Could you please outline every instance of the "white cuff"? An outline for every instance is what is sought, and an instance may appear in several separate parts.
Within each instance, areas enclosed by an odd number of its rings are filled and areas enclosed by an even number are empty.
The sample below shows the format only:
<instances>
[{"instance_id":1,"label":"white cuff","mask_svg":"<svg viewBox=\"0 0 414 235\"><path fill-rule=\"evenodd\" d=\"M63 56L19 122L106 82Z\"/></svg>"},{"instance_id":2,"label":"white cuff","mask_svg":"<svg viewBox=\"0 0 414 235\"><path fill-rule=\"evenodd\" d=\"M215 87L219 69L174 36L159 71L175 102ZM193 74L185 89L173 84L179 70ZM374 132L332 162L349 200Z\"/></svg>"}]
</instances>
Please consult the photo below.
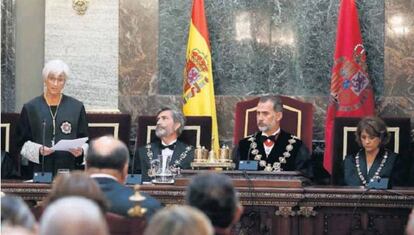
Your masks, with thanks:
<instances>
[{"instance_id":1,"label":"white cuff","mask_svg":"<svg viewBox=\"0 0 414 235\"><path fill-rule=\"evenodd\" d=\"M39 164L39 150L42 145L36 143L31 141L26 141L23 146L20 153L23 157L35 163Z\"/></svg>"}]
</instances>

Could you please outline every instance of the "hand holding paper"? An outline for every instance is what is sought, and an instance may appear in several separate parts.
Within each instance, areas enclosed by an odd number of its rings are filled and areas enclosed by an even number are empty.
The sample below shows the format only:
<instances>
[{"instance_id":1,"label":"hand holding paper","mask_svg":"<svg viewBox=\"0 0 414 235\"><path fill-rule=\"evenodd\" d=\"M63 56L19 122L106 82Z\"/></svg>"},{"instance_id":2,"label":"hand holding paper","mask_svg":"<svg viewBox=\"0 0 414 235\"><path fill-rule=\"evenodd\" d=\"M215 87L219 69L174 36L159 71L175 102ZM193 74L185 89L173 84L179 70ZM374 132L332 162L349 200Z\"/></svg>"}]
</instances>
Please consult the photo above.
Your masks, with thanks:
<instances>
[{"instance_id":1,"label":"hand holding paper","mask_svg":"<svg viewBox=\"0 0 414 235\"><path fill-rule=\"evenodd\" d=\"M85 138L81 138L69 140L63 139L65 140L60 140L57 144L52 147L53 150L58 151L69 151L72 149L74 149L81 148L83 144L85 144L88 139L88 137L83 137Z\"/></svg>"}]
</instances>

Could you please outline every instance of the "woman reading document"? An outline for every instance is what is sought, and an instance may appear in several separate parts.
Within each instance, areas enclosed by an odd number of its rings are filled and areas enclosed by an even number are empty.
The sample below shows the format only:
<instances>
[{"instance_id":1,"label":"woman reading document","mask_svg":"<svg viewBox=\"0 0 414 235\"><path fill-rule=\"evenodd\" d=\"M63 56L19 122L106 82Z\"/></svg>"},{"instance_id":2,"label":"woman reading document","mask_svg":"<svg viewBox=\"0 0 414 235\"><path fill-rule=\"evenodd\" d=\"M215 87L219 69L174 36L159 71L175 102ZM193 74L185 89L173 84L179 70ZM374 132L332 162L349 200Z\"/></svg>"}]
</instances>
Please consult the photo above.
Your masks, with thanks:
<instances>
[{"instance_id":1,"label":"woman reading document","mask_svg":"<svg viewBox=\"0 0 414 235\"><path fill-rule=\"evenodd\" d=\"M44 93L25 104L22 109L19 122L16 129L17 147L20 151L23 161L29 162L35 172L42 171L42 158L44 158L44 172L51 172L55 175L58 169L76 169L83 161L83 156L87 149L88 145L86 142L82 147L70 148L68 151L54 150L53 147L58 141L66 139L75 139L84 137L88 137L88 124L85 109L83 103L73 98L62 93L70 73L68 65L60 60L53 60L46 63L43 69L42 74L44 85Z\"/></svg>"}]
</instances>

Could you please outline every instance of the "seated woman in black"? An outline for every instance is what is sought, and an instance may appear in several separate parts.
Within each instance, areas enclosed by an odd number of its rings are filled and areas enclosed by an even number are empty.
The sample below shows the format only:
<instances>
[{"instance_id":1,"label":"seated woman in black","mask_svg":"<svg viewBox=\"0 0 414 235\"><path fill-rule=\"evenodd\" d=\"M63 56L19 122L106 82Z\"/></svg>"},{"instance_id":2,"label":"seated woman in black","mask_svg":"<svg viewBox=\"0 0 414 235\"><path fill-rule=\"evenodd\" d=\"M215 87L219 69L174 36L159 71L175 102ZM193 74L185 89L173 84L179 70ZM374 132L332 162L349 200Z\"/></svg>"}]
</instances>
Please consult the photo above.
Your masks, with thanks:
<instances>
[{"instance_id":1,"label":"seated woman in black","mask_svg":"<svg viewBox=\"0 0 414 235\"><path fill-rule=\"evenodd\" d=\"M359 152L346 156L343 162L343 178L342 183L351 186L368 186L369 182L372 182L381 178L388 178L392 186L401 186L405 184L407 171L407 164L405 164L401 156L385 148L385 146L389 141L389 134L383 120L377 117L366 117L358 123L356 134L356 142L362 147Z\"/></svg>"}]
</instances>

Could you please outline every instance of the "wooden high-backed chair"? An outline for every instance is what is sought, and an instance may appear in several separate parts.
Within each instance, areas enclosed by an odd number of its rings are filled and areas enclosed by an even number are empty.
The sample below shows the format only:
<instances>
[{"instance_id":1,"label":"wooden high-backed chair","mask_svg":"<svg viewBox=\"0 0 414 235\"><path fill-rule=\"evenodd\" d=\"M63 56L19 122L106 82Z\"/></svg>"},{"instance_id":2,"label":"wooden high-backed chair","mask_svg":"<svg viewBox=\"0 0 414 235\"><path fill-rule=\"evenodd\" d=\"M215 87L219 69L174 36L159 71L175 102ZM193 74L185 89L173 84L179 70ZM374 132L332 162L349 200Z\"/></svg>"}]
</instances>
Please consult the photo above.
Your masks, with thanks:
<instances>
[{"instance_id":1,"label":"wooden high-backed chair","mask_svg":"<svg viewBox=\"0 0 414 235\"><path fill-rule=\"evenodd\" d=\"M178 139L186 143L195 147L199 146L203 146L210 150L211 146L211 131L212 121L211 117L207 116L186 116L186 124L183 131L181 135ZM156 122L156 116L139 116L138 119L138 123L136 144L136 148L143 146L151 142L156 138L155 134Z\"/></svg>"},{"instance_id":2,"label":"wooden high-backed chair","mask_svg":"<svg viewBox=\"0 0 414 235\"><path fill-rule=\"evenodd\" d=\"M357 126L361 118L349 117L337 117L335 119L334 134L335 132L334 141L333 157L332 184L338 184L341 177L341 164L346 155L356 153L360 148L355 139L355 133L357 129ZM399 153L405 156L410 156L410 118L402 118L384 117L383 119L387 126L387 129L390 134L390 140L386 147L394 152Z\"/></svg>"},{"instance_id":3,"label":"wooden high-backed chair","mask_svg":"<svg viewBox=\"0 0 414 235\"><path fill-rule=\"evenodd\" d=\"M281 128L290 133L296 136L304 142L309 151L312 151L313 123L313 104L305 102L286 96L280 96L283 104L283 117L281 121ZM253 99L239 102L236 105L233 139L234 144L237 145L240 140L258 131L256 120L256 107L260 97L258 97Z\"/></svg>"}]
</instances>

